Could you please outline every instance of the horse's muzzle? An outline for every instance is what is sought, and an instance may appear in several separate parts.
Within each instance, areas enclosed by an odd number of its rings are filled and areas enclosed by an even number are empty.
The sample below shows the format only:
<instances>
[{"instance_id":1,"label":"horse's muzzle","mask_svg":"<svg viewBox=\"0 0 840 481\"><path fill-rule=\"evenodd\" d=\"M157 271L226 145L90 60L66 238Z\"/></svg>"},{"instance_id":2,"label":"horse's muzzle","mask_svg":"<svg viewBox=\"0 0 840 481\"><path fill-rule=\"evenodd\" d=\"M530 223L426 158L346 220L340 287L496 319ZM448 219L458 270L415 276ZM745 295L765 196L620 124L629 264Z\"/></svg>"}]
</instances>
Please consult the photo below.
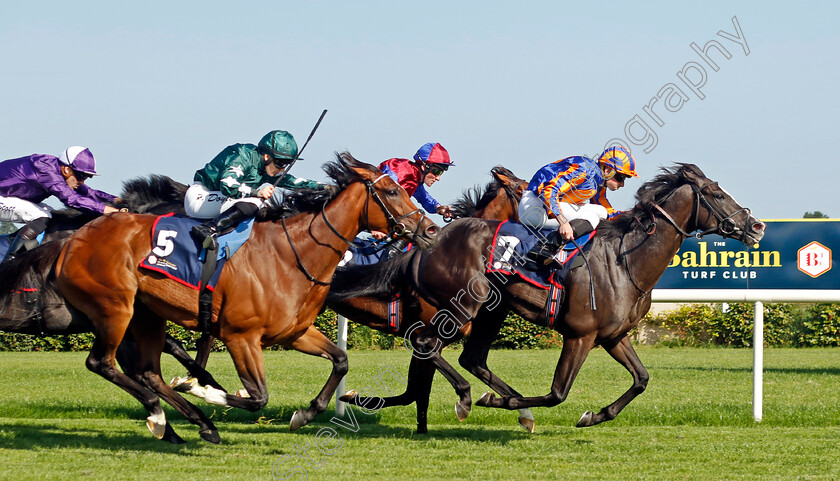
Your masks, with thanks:
<instances>
[{"instance_id":1,"label":"horse's muzzle","mask_svg":"<svg viewBox=\"0 0 840 481\"><path fill-rule=\"evenodd\" d=\"M745 238L745 244L756 244L762 240L766 231L766 224L751 215L746 224Z\"/></svg>"},{"instance_id":2,"label":"horse's muzzle","mask_svg":"<svg viewBox=\"0 0 840 481\"><path fill-rule=\"evenodd\" d=\"M431 247L437 242L437 237L441 228L426 218L424 218L424 221L418 230L418 235L414 237L414 242L419 248L424 249ZM429 222L427 225L425 221Z\"/></svg>"}]
</instances>

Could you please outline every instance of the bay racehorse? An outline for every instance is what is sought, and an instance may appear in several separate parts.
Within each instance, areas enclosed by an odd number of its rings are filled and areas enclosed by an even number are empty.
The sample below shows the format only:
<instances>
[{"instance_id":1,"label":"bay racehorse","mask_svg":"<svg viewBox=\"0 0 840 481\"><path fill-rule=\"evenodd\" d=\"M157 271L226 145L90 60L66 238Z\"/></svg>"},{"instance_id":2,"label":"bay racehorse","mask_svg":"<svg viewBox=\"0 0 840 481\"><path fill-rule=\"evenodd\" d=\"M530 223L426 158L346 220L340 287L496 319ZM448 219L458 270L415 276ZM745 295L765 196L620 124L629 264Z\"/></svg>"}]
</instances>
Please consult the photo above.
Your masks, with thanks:
<instances>
[{"instance_id":1,"label":"bay racehorse","mask_svg":"<svg viewBox=\"0 0 840 481\"><path fill-rule=\"evenodd\" d=\"M354 322L388 334L403 337L408 333L410 328L429 324L438 310L407 288L385 296L370 296L347 298L341 292L356 284L354 276L348 276L341 267L335 273L326 304L336 312ZM528 183L503 167L497 166L490 170L493 180L483 188L475 187L467 191L451 205L456 218L469 217L502 220L518 220L518 203ZM403 394L381 399L378 408L416 403L418 433L427 432L427 416L429 397L435 368L430 362L412 357L409 369L407 386ZM445 372L444 376L452 383L461 398L455 408L459 420L465 420L471 405L469 398L469 384L463 385ZM176 378L172 386L179 390L203 396L200 385L205 384L200 380ZM203 338L195 358L205 365L212 340ZM368 406L367 399L352 391L342 396L342 400L355 405ZM528 409L523 411L519 422L529 430L533 430L533 417ZM470 326L468 322L459 331L458 338L469 335ZM401 297L398 303L393 303L396 293Z\"/></svg>"},{"instance_id":2,"label":"bay racehorse","mask_svg":"<svg viewBox=\"0 0 840 481\"><path fill-rule=\"evenodd\" d=\"M58 291L55 281L55 261L65 239L98 215L69 208L54 211L40 245L19 254L17 258L0 264L0 331L37 335L61 335L91 332L93 327L86 315L67 303ZM153 175L146 178L135 178L124 183L120 206L134 212L162 214L183 211L183 196L187 187L165 176ZM194 371L197 365L178 341L168 336L165 352L172 354L182 365ZM124 361L132 357L132 341L129 337L121 346L116 356L124 370L131 372L132 363ZM201 383L216 385L212 377L198 370Z\"/></svg>"},{"instance_id":3,"label":"bay racehorse","mask_svg":"<svg viewBox=\"0 0 840 481\"><path fill-rule=\"evenodd\" d=\"M626 336L650 308L650 292L686 238L696 231L702 234L715 233L752 245L762 239L766 227L694 164L677 164L641 186L636 195L637 204L632 210L600 224L587 256L592 271L580 267L571 271L565 282L565 298L560 307L556 328L563 337L563 345L550 392L545 396L529 397L505 394L503 383L486 365L488 350L510 308L530 322L545 326L547 291L515 278L489 273L486 256L500 222L461 218L442 231L436 246L412 258L411 254L401 255L366 270L357 269L356 289L344 295L379 295L390 290L393 284L410 286L436 307L452 314L446 320L427 326L411 337L414 356L431 360L436 367L451 368L440 354L441 348L452 340L459 325L472 320L472 330L459 359L461 365L502 396L487 392L475 404L483 406L512 409L557 405L565 400L574 380L590 350L599 344L633 376L632 386L614 402L597 413L586 411L576 425L580 427L591 426L612 419L647 386L649 376Z\"/></svg>"},{"instance_id":4,"label":"bay racehorse","mask_svg":"<svg viewBox=\"0 0 840 481\"><path fill-rule=\"evenodd\" d=\"M345 152L324 168L337 185L325 191L302 191L295 196L301 213L287 218L284 208L260 212L249 239L225 265L214 291L211 332L225 344L246 392L239 396L210 388L206 401L256 411L267 405L268 395L261 348L277 344L330 360L334 366L326 384L307 409L295 411L290 424L292 431L306 424L325 409L334 390L347 369L347 355L311 324L322 309L332 274L352 238L363 229L376 229L410 241L424 248L432 244L439 229L414 206L406 192L389 177ZM197 329L198 292L158 273L138 269L138 264L152 249L151 228L157 217L149 215L113 214L88 223L67 242L57 262L57 283L66 300L90 317L96 338L86 366L133 395L148 411L147 425L157 438L173 442L182 442L164 416L158 395L200 428L199 433L204 440L219 442L218 432L210 419L160 379L160 357L167 319L188 329ZM138 347L137 371L143 373L143 384L116 370L114 355L117 347L130 328Z\"/></svg>"}]
</instances>

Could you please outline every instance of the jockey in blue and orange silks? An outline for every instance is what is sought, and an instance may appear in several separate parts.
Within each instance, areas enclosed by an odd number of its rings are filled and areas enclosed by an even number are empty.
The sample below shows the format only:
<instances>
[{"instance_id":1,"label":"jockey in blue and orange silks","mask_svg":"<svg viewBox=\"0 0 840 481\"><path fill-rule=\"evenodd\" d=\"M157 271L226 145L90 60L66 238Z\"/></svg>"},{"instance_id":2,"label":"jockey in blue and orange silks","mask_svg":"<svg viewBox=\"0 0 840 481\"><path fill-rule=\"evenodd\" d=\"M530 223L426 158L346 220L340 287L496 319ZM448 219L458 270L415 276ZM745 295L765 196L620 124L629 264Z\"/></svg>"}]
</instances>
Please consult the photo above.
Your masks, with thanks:
<instances>
[{"instance_id":1,"label":"jockey in blue and orange silks","mask_svg":"<svg viewBox=\"0 0 840 481\"><path fill-rule=\"evenodd\" d=\"M606 149L596 161L586 156L575 156L556 161L539 169L532 178L519 206L520 221L525 225L534 229L557 228L557 236L551 236L545 244L539 243L529 256L548 265L562 242L574 239L595 229L600 221L618 214L606 198L606 189L614 191L624 186L624 180L628 177L637 177L634 159L627 149L619 146Z\"/></svg>"}]
</instances>

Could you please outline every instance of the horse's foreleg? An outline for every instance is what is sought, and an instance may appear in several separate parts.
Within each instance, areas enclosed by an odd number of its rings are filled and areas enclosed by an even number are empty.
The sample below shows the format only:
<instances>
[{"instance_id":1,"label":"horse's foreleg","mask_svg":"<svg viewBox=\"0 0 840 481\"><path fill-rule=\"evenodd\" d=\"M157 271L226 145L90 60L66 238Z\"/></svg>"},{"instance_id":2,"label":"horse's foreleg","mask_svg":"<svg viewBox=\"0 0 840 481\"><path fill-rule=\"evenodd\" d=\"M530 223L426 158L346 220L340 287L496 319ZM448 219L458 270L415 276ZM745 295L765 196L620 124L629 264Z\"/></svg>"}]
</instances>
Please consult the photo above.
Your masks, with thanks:
<instances>
[{"instance_id":1,"label":"horse's foreleg","mask_svg":"<svg viewBox=\"0 0 840 481\"><path fill-rule=\"evenodd\" d=\"M504 396L498 399L491 393L482 397L476 404L483 406L510 409L518 409L534 407L551 407L563 402L566 398L577 375L590 350L594 347L594 334L583 338L564 339L561 355L556 370L550 393L544 396L530 397L512 397Z\"/></svg>"},{"instance_id":2,"label":"horse's foreleg","mask_svg":"<svg viewBox=\"0 0 840 481\"><path fill-rule=\"evenodd\" d=\"M430 362L451 384L459 396L459 401L455 403L455 413L460 423L468 417L472 403L469 382L460 375L441 355L441 351L445 345L438 337L434 325L429 325L414 336L410 336L411 343L414 350L413 356L422 361Z\"/></svg>"},{"instance_id":3,"label":"horse's foreleg","mask_svg":"<svg viewBox=\"0 0 840 481\"><path fill-rule=\"evenodd\" d=\"M301 352L315 356L323 357L333 362L333 368L327 382L319 393L310 404L309 408L296 411L293 415L290 424L290 429L294 430L307 424L317 415L325 411L339 383L348 371L348 365L346 353L337 346L313 326L310 326L305 333L293 342L291 347Z\"/></svg>"},{"instance_id":4,"label":"horse's foreleg","mask_svg":"<svg viewBox=\"0 0 840 481\"><path fill-rule=\"evenodd\" d=\"M342 401L365 408L378 410L387 407L408 405L416 402L417 414L417 433L427 433L427 416L431 387L435 369L433 363L413 357L410 362L407 384L405 391L397 396L383 397L361 397L357 391L351 391L340 397Z\"/></svg>"},{"instance_id":5,"label":"horse's foreleg","mask_svg":"<svg viewBox=\"0 0 840 481\"><path fill-rule=\"evenodd\" d=\"M627 336L625 336L616 344L606 351L630 372L633 377L633 385L614 402L595 414L589 411L585 412L577 423L577 427L586 427L614 419L633 399L645 390L649 379L648 372L640 361Z\"/></svg>"}]
</instances>

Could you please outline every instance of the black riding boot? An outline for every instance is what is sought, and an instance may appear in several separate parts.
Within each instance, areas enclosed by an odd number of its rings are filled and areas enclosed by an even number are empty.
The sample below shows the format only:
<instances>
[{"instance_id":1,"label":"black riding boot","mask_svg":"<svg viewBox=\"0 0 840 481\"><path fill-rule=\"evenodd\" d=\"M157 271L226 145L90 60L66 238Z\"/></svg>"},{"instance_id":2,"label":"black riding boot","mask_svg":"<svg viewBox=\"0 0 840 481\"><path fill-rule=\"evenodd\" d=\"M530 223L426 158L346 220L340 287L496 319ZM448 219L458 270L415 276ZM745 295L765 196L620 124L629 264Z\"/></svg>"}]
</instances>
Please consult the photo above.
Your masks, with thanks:
<instances>
[{"instance_id":1,"label":"black riding boot","mask_svg":"<svg viewBox=\"0 0 840 481\"><path fill-rule=\"evenodd\" d=\"M383 260L392 258L403 252L407 245L406 241L401 239L397 239L392 241L385 247L384 251Z\"/></svg>"},{"instance_id":2,"label":"black riding boot","mask_svg":"<svg viewBox=\"0 0 840 481\"><path fill-rule=\"evenodd\" d=\"M37 238L46 228L50 218L42 217L30 222L20 229L11 244L3 260L6 261L14 259L18 253L24 249L26 242Z\"/></svg>"},{"instance_id":3,"label":"black riding boot","mask_svg":"<svg viewBox=\"0 0 840 481\"><path fill-rule=\"evenodd\" d=\"M556 267L560 267L560 263L556 260L556 256L565 243L561 238L558 231L553 231L547 238L545 242L539 242L527 253L527 257L531 259L538 264ZM574 219L569 221L573 231L573 239L576 239L592 231L592 227L589 221L582 219Z\"/></svg>"},{"instance_id":4,"label":"black riding boot","mask_svg":"<svg viewBox=\"0 0 840 481\"><path fill-rule=\"evenodd\" d=\"M218 235L228 229L236 226L241 222L253 216L257 213L258 209L256 205L246 202L242 202L236 204L215 218L193 227L190 234L205 248L212 250L218 250L218 246L217 239Z\"/></svg>"}]
</instances>

